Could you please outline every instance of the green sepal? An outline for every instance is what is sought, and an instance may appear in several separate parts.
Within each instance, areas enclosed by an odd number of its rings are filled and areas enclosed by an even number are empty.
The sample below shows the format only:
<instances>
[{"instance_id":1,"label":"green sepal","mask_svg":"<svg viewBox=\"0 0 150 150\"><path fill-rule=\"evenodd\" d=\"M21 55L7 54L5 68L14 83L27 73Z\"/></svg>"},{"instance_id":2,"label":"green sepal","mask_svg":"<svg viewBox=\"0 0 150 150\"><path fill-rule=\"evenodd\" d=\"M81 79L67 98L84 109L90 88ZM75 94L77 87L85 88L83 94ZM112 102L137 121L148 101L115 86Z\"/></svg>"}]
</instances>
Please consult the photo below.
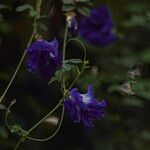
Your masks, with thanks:
<instances>
[{"instance_id":1,"label":"green sepal","mask_svg":"<svg viewBox=\"0 0 150 150\"><path fill-rule=\"evenodd\" d=\"M77 11L83 15L88 17L89 16L90 16L91 11L89 7L85 6L79 6L78 8L77 6Z\"/></svg>"},{"instance_id":2,"label":"green sepal","mask_svg":"<svg viewBox=\"0 0 150 150\"><path fill-rule=\"evenodd\" d=\"M74 5L63 5L62 7L62 11L67 12L72 11L76 8L75 7Z\"/></svg>"}]
</instances>

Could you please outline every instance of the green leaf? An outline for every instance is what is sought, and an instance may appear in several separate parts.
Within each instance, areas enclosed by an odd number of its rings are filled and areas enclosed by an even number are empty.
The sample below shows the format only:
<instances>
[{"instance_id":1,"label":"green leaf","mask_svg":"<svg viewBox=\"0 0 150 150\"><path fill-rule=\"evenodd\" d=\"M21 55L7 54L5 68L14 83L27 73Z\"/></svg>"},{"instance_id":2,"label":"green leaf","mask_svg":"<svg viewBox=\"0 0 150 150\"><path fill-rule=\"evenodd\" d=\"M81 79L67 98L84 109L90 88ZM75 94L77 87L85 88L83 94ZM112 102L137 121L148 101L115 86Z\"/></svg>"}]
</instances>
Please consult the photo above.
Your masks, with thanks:
<instances>
[{"instance_id":1,"label":"green leaf","mask_svg":"<svg viewBox=\"0 0 150 150\"><path fill-rule=\"evenodd\" d=\"M34 9L31 5L27 4L25 4L16 8L16 11L19 12L29 9L29 10Z\"/></svg>"},{"instance_id":2,"label":"green leaf","mask_svg":"<svg viewBox=\"0 0 150 150\"><path fill-rule=\"evenodd\" d=\"M63 5L62 7L62 11L69 12L67 11L71 11L75 9L75 6L73 5Z\"/></svg>"},{"instance_id":3,"label":"green leaf","mask_svg":"<svg viewBox=\"0 0 150 150\"><path fill-rule=\"evenodd\" d=\"M42 23L39 23L39 28L45 31L48 31L48 29L46 25Z\"/></svg>"},{"instance_id":4,"label":"green leaf","mask_svg":"<svg viewBox=\"0 0 150 150\"><path fill-rule=\"evenodd\" d=\"M50 81L48 82L48 86L49 85L54 82L58 80L57 79L56 77L52 77Z\"/></svg>"},{"instance_id":5,"label":"green leaf","mask_svg":"<svg viewBox=\"0 0 150 150\"><path fill-rule=\"evenodd\" d=\"M12 126L11 127L11 132L14 133L22 131L21 130L21 126L16 124Z\"/></svg>"},{"instance_id":6,"label":"green leaf","mask_svg":"<svg viewBox=\"0 0 150 150\"><path fill-rule=\"evenodd\" d=\"M65 63L78 64L80 64L84 62L80 59L67 59L69 60L65 60Z\"/></svg>"},{"instance_id":7,"label":"green leaf","mask_svg":"<svg viewBox=\"0 0 150 150\"><path fill-rule=\"evenodd\" d=\"M73 0L62 0L63 4L75 4L75 1Z\"/></svg>"},{"instance_id":8,"label":"green leaf","mask_svg":"<svg viewBox=\"0 0 150 150\"><path fill-rule=\"evenodd\" d=\"M88 7L84 6L81 6L77 8L78 12L85 16L90 16L91 11Z\"/></svg>"},{"instance_id":9,"label":"green leaf","mask_svg":"<svg viewBox=\"0 0 150 150\"><path fill-rule=\"evenodd\" d=\"M26 10L29 10L29 16L32 17L36 16L38 13L32 6L28 4L24 4L24 5L17 7L16 11L19 12Z\"/></svg>"},{"instance_id":10,"label":"green leaf","mask_svg":"<svg viewBox=\"0 0 150 150\"><path fill-rule=\"evenodd\" d=\"M148 80L140 80L142 81L137 81L135 85L134 83L132 86L133 91L139 96L145 99L146 100L150 100L150 81Z\"/></svg>"},{"instance_id":11,"label":"green leaf","mask_svg":"<svg viewBox=\"0 0 150 150\"><path fill-rule=\"evenodd\" d=\"M70 71L72 67L72 65L68 64L64 64L64 66L63 67L65 71Z\"/></svg>"},{"instance_id":12,"label":"green leaf","mask_svg":"<svg viewBox=\"0 0 150 150\"><path fill-rule=\"evenodd\" d=\"M30 17L33 17L37 15L38 13L36 10L32 9L30 9L29 14Z\"/></svg>"},{"instance_id":13,"label":"green leaf","mask_svg":"<svg viewBox=\"0 0 150 150\"><path fill-rule=\"evenodd\" d=\"M7 108L2 104L0 104L0 108L1 110L5 110Z\"/></svg>"},{"instance_id":14,"label":"green leaf","mask_svg":"<svg viewBox=\"0 0 150 150\"><path fill-rule=\"evenodd\" d=\"M60 82L62 82L64 74L64 70L60 70L56 71L55 75L56 79Z\"/></svg>"},{"instance_id":15,"label":"green leaf","mask_svg":"<svg viewBox=\"0 0 150 150\"><path fill-rule=\"evenodd\" d=\"M28 133L27 131L22 129L20 125L14 124L16 125L11 126L11 132L14 133L18 133L18 135L22 136L20 137L25 137L29 134Z\"/></svg>"}]
</instances>

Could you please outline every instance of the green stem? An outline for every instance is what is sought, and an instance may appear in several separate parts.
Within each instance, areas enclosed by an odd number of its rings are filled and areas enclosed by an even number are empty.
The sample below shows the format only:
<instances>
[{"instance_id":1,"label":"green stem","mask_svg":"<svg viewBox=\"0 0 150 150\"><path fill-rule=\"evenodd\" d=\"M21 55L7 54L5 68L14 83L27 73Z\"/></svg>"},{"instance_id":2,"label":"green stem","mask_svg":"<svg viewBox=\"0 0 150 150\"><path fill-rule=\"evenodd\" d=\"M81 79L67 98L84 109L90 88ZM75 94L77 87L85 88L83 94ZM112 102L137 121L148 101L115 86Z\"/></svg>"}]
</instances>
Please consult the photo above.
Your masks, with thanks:
<instances>
[{"instance_id":1,"label":"green stem","mask_svg":"<svg viewBox=\"0 0 150 150\"><path fill-rule=\"evenodd\" d=\"M72 41L75 41L79 43L82 47L84 51L84 61L79 74L77 76L68 89L68 91L72 88L77 81L84 71L85 67L87 63L87 57L86 48L84 44L79 40L74 38L69 39L66 43L67 44Z\"/></svg>"},{"instance_id":2,"label":"green stem","mask_svg":"<svg viewBox=\"0 0 150 150\"><path fill-rule=\"evenodd\" d=\"M87 56L86 48L84 44L79 40L75 38L73 38L69 39L66 43L67 44L72 41L78 42L82 47L84 51L84 62L86 62Z\"/></svg>"},{"instance_id":3,"label":"green stem","mask_svg":"<svg viewBox=\"0 0 150 150\"><path fill-rule=\"evenodd\" d=\"M19 139L15 147L14 146L14 150L17 150L21 143L22 142L21 139Z\"/></svg>"},{"instance_id":4,"label":"green stem","mask_svg":"<svg viewBox=\"0 0 150 150\"><path fill-rule=\"evenodd\" d=\"M36 0L36 10L38 13L39 14L35 16L33 24L33 31L31 36L27 45L27 47L29 47L33 40L37 32L37 28L38 26L37 21L40 17L41 9L42 0ZM1 98L0 97L0 102L2 102L2 101L10 87L16 76L20 68L25 57L27 53L27 51L25 50L17 67L10 81L3 94ZM22 137L21 137L15 147L14 150L17 150L20 145L22 142Z\"/></svg>"},{"instance_id":5,"label":"green stem","mask_svg":"<svg viewBox=\"0 0 150 150\"><path fill-rule=\"evenodd\" d=\"M68 33L68 23L66 21L65 32L64 30L64 35L63 48L63 66L65 64L66 50L66 46Z\"/></svg>"},{"instance_id":6,"label":"green stem","mask_svg":"<svg viewBox=\"0 0 150 150\"><path fill-rule=\"evenodd\" d=\"M65 99L66 93L65 77L63 77L62 85L63 91L63 97L54 109L51 111L43 118L28 131L28 134L36 128L42 123L43 123L45 119L51 115L56 109L57 111L57 107L58 109L59 107ZM59 125L57 129L52 136L48 137L49 138L41 139L33 138L28 136L27 138L30 140L37 141L46 141L52 138L56 135L60 128L63 120L64 112L64 105L63 108L62 113ZM66 45L68 33L68 24L66 21L66 25L64 34L63 49L63 67L65 64L66 48Z\"/></svg>"},{"instance_id":7,"label":"green stem","mask_svg":"<svg viewBox=\"0 0 150 150\"><path fill-rule=\"evenodd\" d=\"M61 115L59 124L56 131L49 137L47 138L41 139L35 138L28 136L27 139L38 142L42 142L47 141L53 138L58 132L61 127L64 115L64 105L63 107L62 110L63 108Z\"/></svg>"},{"instance_id":8,"label":"green stem","mask_svg":"<svg viewBox=\"0 0 150 150\"><path fill-rule=\"evenodd\" d=\"M20 68L27 53L27 50L25 50L22 56L16 69L13 75L8 84L1 97L0 98L0 104L2 102L5 96L13 82ZM37 18L38 20L37 15L34 19L33 26L33 30L27 45L28 48L30 46L37 32Z\"/></svg>"},{"instance_id":9,"label":"green stem","mask_svg":"<svg viewBox=\"0 0 150 150\"><path fill-rule=\"evenodd\" d=\"M71 41L76 41L81 44L84 50L84 62L83 64L80 72L69 88L69 89L66 90L65 79L65 77L63 77L63 81L62 85L63 91L63 97L55 107L53 110L52 110L43 118L30 129L27 133L28 136L35 128L36 128L42 123L54 112L61 106L65 99L65 98L69 91L76 82L82 73L83 73L84 69L85 66L87 62L86 59L86 48L83 43L76 39L71 39L68 41L67 42L68 28L68 24L66 23L65 31L64 35L63 50L63 67L65 64L65 60L66 48L66 44ZM57 134L62 124L63 119L64 115L64 104L62 110L62 111L59 124L56 131L49 137L47 138L42 139L34 138L29 136L25 137L29 140L40 142L46 141L51 139L52 138ZM21 140L19 140L16 146L16 150L18 148L21 142Z\"/></svg>"},{"instance_id":10,"label":"green stem","mask_svg":"<svg viewBox=\"0 0 150 150\"><path fill-rule=\"evenodd\" d=\"M64 35L63 48L63 68L65 64L66 50L66 46L68 33L68 23L66 20L66 23ZM63 77L63 87L64 95L66 91L65 78L65 77Z\"/></svg>"},{"instance_id":11,"label":"green stem","mask_svg":"<svg viewBox=\"0 0 150 150\"><path fill-rule=\"evenodd\" d=\"M84 71L84 68L85 64L83 64L81 69L80 74L77 75L77 76L68 89L68 91L72 88L77 81Z\"/></svg>"},{"instance_id":12,"label":"green stem","mask_svg":"<svg viewBox=\"0 0 150 150\"><path fill-rule=\"evenodd\" d=\"M10 104L6 111L5 118L5 124L7 128L11 131L11 128L8 122L8 116L10 112L11 107L16 103L16 100L13 100Z\"/></svg>"},{"instance_id":13,"label":"green stem","mask_svg":"<svg viewBox=\"0 0 150 150\"><path fill-rule=\"evenodd\" d=\"M46 120L44 119L46 119L56 110L57 110L58 107L62 104L63 100L62 98L59 103L58 103L56 107L55 105L55 108L51 111L43 118L36 124L28 131L28 134L36 128L42 123Z\"/></svg>"}]
</instances>

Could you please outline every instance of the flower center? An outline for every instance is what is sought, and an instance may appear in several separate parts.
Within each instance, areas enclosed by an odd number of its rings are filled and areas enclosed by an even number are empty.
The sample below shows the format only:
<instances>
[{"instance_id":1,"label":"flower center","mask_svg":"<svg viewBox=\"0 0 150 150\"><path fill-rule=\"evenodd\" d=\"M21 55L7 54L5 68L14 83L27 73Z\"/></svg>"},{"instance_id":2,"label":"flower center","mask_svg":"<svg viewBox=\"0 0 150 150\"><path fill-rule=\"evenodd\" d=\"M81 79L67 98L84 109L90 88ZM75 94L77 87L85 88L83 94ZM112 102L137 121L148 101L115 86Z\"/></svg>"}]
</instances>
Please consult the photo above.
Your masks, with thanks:
<instances>
[{"instance_id":1,"label":"flower center","mask_svg":"<svg viewBox=\"0 0 150 150\"><path fill-rule=\"evenodd\" d=\"M91 97L90 97L86 94L81 94L82 98L82 101L86 104L90 103Z\"/></svg>"}]
</instances>

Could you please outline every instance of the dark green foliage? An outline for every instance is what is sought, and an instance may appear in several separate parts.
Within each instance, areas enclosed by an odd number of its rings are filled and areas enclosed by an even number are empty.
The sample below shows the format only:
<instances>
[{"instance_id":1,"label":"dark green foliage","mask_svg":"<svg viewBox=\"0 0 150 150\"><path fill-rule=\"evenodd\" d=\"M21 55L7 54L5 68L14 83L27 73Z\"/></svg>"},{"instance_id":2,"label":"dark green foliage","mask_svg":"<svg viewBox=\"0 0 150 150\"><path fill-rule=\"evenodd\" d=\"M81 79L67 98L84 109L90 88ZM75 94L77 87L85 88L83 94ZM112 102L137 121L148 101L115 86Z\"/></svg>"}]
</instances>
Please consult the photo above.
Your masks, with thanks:
<instances>
[{"instance_id":1,"label":"dark green foliage","mask_svg":"<svg viewBox=\"0 0 150 150\"><path fill-rule=\"evenodd\" d=\"M93 0L95 5L106 4L112 13L114 21L115 27L114 31L118 34L118 41L110 46L103 48L98 48L88 44L88 57L91 67L87 69L85 74L81 77L76 86L84 93L89 83L93 83L95 88L97 99L106 99L108 105L105 119L96 123L93 130L87 132L79 125L73 124L66 116L61 129L57 136L51 141L44 143L28 142L19 148L21 150L32 149L40 150L44 149L61 150L150 150L150 63L150 38L149 40L150 30L149 26L150 22L149 0L120 0L116 1L110 0ZM38 121L50 110L55 106L60 98L60 87L51 82L62 80L62 74L66 74L66 79L75 78L81 68L82 62L80 59L70 59L70 53L75 58L82 58L79 44L69 43L67 47L66 63L63 69L57 71L54 78L49 82L50 86L47 86L47 80L43 79L36 75L32 75L27 72L24 64L13 85L9 91L6 98L6 104L9 104L12 99L16 98L17 102L13 107L8 120L13 124L21 124L22 129L29 129ZM32 6L33 1L29 0L24 2L32 5L26 5L22 9L22 3L14 3L14 1L7 0L1 5L5 5L14 10L1 9L0 13L3 17L0 18L0 94L6 86L23 51L26 47L26 42L31 33L31 29L30 18L26 17L23 12L15 12L16 8L29 11L32 10ZM61 16L56 13L53 19L46 22L49 26L47 31L42 31L42 36L47 39L51 39L55 36L62 39L62 30L64 26ZM3 123L4 110L0 110L1 114L0 129L0 149L5 150L10 150L16 142L16 137L12 137L12 134L8 132ZM64 1L63 10L66 11L77 10L84 15L88 14L86 8L90 7L86 0L87 7L83 10L83 0L74 4L73 0ZM40 137L47 137L55 130L55 126L45 122L33 135ZM42 13L46 14L50 13L50 9L48 1L44 1ZM14 131L22 131L20 127L14 126ZM0 109L5 109L4 105L0 105ZM72 73L68 78L68 72ZM53 116L59 116L59 112ZM62 46L58 49L62 50Z\"/></svg>"},{"instance_id":2,"label":"dark green foliage","mask_svg":"<svg viewBox=\"0 0 150 150\"><path fill-rule=\"evenodd\" d=\"M90 0L75 0L77 1L73 0L62 0L63 4L62 9L64 12L76 11L75 10L79 12L81 14L85 16L89 16L90 14L90 7L91 5Z\"/></svg>"},{"instance_id":3,"label":"dark green foliage","mask_svg":"<svg viewBox=\"0 0 150 150\"><path fill-rule=\"evenodd\" d=\"M27 10L29 10L29 16L32 17L36 16L38 12L36 12L36 11L33 7L32 5L28 4L24 4L24 5L17 7L16 10L17 12L21 12Z\"/></svg>"}]
</instances>

